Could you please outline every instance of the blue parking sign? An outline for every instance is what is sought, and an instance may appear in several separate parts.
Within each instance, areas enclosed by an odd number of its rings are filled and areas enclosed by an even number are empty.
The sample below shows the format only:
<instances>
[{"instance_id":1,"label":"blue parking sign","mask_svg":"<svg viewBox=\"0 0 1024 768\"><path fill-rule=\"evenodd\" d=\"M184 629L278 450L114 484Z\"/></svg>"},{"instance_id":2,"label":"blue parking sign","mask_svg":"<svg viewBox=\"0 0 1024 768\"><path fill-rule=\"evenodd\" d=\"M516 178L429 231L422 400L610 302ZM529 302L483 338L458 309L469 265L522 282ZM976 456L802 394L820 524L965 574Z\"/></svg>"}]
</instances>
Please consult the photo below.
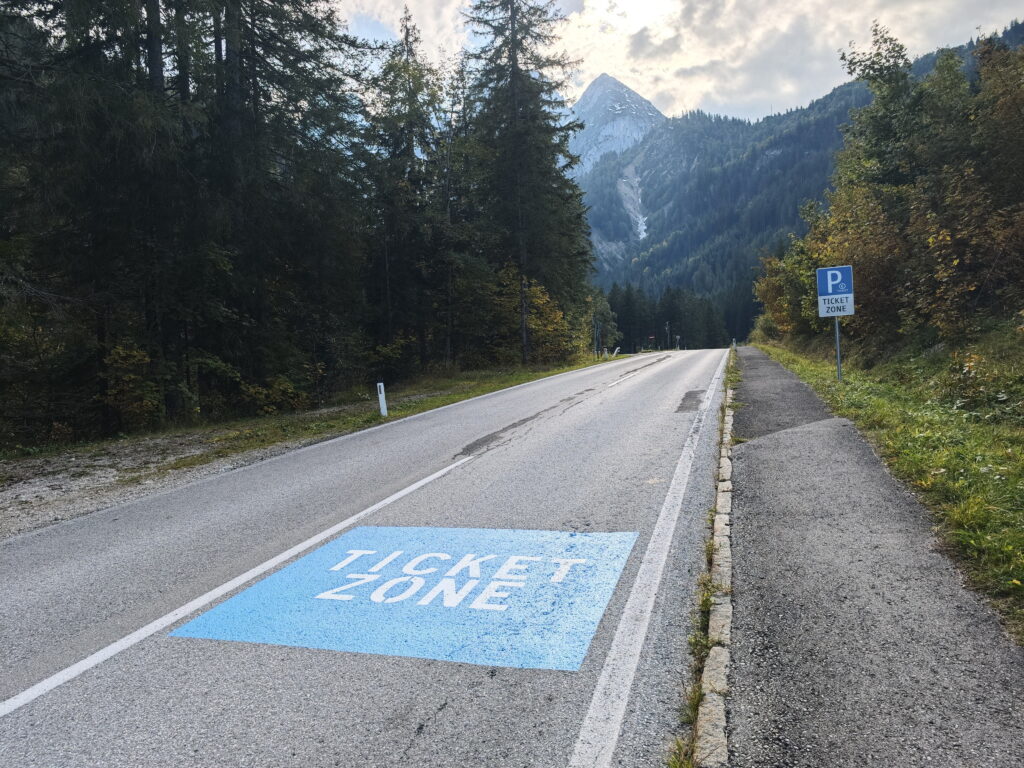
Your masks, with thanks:
<instances>
[{"instance_id":1,"label":"blue parking sign","mask_svg":"<svg viewBox=\"0 0 1024 768\"><path fill-rule=\"evenodd\" d=\"M816 269L819 317L836 317L854 314L853 272L851 265L839 266Z\"/></svg>"},{"instance_id":2,"label":"blue parking sign","mask_svg":"<svg viewBox=\"0 0 1024 768\"><path fill-rule=\"evenodd\" d=\"M852 266L842 266L822 268L817 269L817 290L819 297L853 293L853 275Z\"/></svg>"}]
</instances>

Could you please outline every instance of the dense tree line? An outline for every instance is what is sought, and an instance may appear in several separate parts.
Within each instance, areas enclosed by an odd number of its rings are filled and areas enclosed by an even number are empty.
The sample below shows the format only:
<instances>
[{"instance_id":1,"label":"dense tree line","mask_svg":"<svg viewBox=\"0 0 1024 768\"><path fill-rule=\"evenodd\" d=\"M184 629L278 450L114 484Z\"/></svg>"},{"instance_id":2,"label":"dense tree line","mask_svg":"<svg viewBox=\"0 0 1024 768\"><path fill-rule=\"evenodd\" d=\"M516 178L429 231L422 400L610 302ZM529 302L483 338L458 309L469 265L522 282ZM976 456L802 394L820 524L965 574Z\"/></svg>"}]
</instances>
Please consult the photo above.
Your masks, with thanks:
<instances>
[{"instance_id":1,"label":"dense tree line","mask_svg":"<svg viewBox=\"0 0 1024 768\"><path fill-rule=\"evenodd\" d=\"M0 17L0 445L74 439L166 424L316 405L346 386L378 377L393 379L432 366L471 366L561 359L592 345L592 317L607 304L588 284L592 261L581 193L566 174L573 162L566 141L576 125L566 121L559 93L569 62L545 53L556 40L558 19L550 3L527 0L475 0L467 16L481 46L439 67L425 59L414 22L406 13L397 42L377 48L349 36L327 0L9 0Z\"/></svg>"},{"instance_id":2,"label":"dense tree line","mask_svg":"<svg viewBox=\"0 0 1024 768\"><path fill-rule=\"evenodd\" d=\"M856 112L838 158L827 210L814 205L806 208L807 235L793 240L784 254L766 259L755 289L767 312L760 326L765 332L810 335L824 326L817 316L814 270L822 266L853 264L857 313L844 321L849 334L875 348L906 337L963 342L992 324L1024 310L1024 63L1024 49L1012 49L996 38L981 41L974 47L975 64L967 69L952 51L937 55L934 71L922 79L914 78L904 47L883 28L875 26L870 50L846 52L843 59L851 75L867 83L874 96L872 104Z\"/></svg>"},{"instance_id":3,"label":"dense tree line","mask_svg":"<svg viewBox=\"0 0 1024 768\"><path fill-rule=\"evenodd\" d=\"M630 283L623 287L615 283L606 298L615 319L616 338L606 341L606 345L621 344L624 352L637 352L644 349L693 349L723 347L730 342L721 314L709 299L678 288L666 288L656 299Z\"/></svg>"}]
</instances>

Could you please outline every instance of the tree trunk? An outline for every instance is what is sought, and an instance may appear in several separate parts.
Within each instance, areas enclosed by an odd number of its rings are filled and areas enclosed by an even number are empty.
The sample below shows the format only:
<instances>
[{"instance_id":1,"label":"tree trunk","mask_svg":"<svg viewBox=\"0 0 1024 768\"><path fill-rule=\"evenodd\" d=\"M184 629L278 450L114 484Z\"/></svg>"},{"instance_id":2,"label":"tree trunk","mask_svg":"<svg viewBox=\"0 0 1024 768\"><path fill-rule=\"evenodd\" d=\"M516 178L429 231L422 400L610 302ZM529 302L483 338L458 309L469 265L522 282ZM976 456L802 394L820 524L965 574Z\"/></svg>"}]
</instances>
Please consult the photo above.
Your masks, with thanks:
<instances>
[{"instance_id":1,"label":"tree trunk","mask_svg":"<svg viewBox=\"0 0 1024 768\"><path fill-rule=\"evenodd\" d=\"M230 153L228 165L231 186L239 182L241 174L240 154L242 98L241 67L242 46L240 0L225 0L224 35L225 50L224 57L225 80L224 87L225 100L227 146L226 151Z\"/></svg>"},{"instance_id":2,"label":"tree trunk","mask_svg":"<svg viewBox=\"0 0 1024 768\"><path fill-rule=\"evenodd\" d=\"M183 102L188 102L190 98L191 56L189 35L185 15L185 0L175 0L174 11L174 17L177 73L175 78L179 99Z\"/></svg>"},{"instance_id":3,"label":"tree trunk","mask_svg":"<svg viewBox=\"0 0 1024 768\"><path fill-rule=\"evenodd\" d=\"M123 27L117 30L118 45L122 53L123 60L132 76L138 80L139 84L143 84L143 73L141 63L142 54L140 48L143 37L142 24L142 0L131 0L127 5L128 16Z\"/></svg>"},{"instance_id":4,"label":"tree trunk","mask_svg":"<svg viewBox=\"0 0 1024 768\"><path fill-rule=\"evenodd\" d=\"M220 4L216 4L213 10L212 19L215 67L215 87L218 97L224 96L224 62L223 39L223 8Z\"/></svg>"},{"instance_id":5,"label":"tree trunk","mask_svg":"<svg viewBox=\"0 0 1024 768\"><path fill-rule=\"evenodd\" d=\"M96 379L97 391L97 399L100 405L100 428L103 436L108 436L114 433L115 421L113 412L109 400L109 377L106 360L108 349L108 328L109 308L105 305L97 311L95 329L97 375Z\"/></svg>"},{"instance_id":6,"label":"tree trunk","mask_svg":"<svg viewBox=\"0 0 1024 768\"><path fill-rule=\"evenodd\" d=\"M445 353L444 357L446 370L451 367L453 359L453 346L452 342L453 330L453 275L454 267L449 254L449 262L447 266L446 307L445 342Z\"/></svg>"},{"instance_id":7,"label":"tree trunk","mask_svg":"<svg viewBox=\"0 0 1024 768\"><path fill-rule=\"evenodd\" d=\"M428 304L422 284L417 286L417 336L418 340L420 365L423 369L428 363L430 356L428 347L426 321L427 310L426 308Z\"/></svg>"},{"instance_id":8,"label":"tree trunk","mask_svg":"<svg viewBox=\"0 0 1024 768\"><path fill-rule=\"evenodd\" d=\"M527 293L528 283L526 276L520 273L520 323L521 345L521 361L524 365L528 363L530 353L528 327L527 323L528 313L528 297Z\"/></svg>"},{"instance_id":9,"label":"tree trunk","mask_svg":"<svg viewBox=\"0 0 1024 768\"><path fill-rule=\"evenodd\" d=\"M384 271L385 281L386 335L386 343L390 344L393 339L393 317L391 295L390 264L390 256L388 244L388 229L386 223L383 238Z\"/></svg>"},{"instance_id":10,"label":"tree trunk","mask_svg":"<svg viewBox=\"0 0 1024 768\"><path fill-rule=\"evenodd\" d=\"M69 49L76 50L85 46L89 39L89 31L88 4L87 0L65 0L64 29L65 35Z\"/></svg>"},{"instance_id":11,"label":"tree trunk","mask_svg":"<svg viewBox=\"0 0 1024 768\"><path fill-rule=\"evenodd\" d=\"M224 29L224 36L225 91L226 101L233 120L237 122L242 103L241 88L241 50L242 46L240 0L226 0L225 6Z\"/></svg>"},{"instance_id":12,"label":"tree trunk","mask_svg":"<svg viewBox=\"0 0 1024 768\"><path fill-rule=\"evenodd\" d=\"M255 28L256 24L255 8L251 6L246 30L250 54L249 80L248 87L250 91L252 122L251 129L254 140L254 147L258 152L259 144L255 142L255 137L260 134L260 125L262 117L262 108L258 74L256 65L257 57L257 44Z\"/></svg>"},{"instance_id":13,"label":"tree trunk","mask_svg":"<svg viewBox=\"0 0 1024 768\"><path fill-rule=\"evenodd\" d=\"M159 93L164 91L164 79L162 25L161 20L160 0L146 0L147 40L147 56L149 83L152 90Z\"/></svg>"},{"instance_id":14,"label":"tree trunk","mask_svg":"<svg viewBox=\"0 0 1024 768\"><path fill-rule=\"evenodd\" d=\"M520 167L517 161L515 174L516 238L520 278L520 322L521 362L525 365L530 361L530 344L528 324L529 307L527 269L527 250L522 203L522 181ZM521 43L518 33L518 2L512 0L510 7L509 33L511 66L510 81L510 91L512 114L512 135L515 146L513 155L517 160L523 157L519 129L520 116L519 94L518 90L520 81L519 48Z\"/></svg>"}]
</instances>

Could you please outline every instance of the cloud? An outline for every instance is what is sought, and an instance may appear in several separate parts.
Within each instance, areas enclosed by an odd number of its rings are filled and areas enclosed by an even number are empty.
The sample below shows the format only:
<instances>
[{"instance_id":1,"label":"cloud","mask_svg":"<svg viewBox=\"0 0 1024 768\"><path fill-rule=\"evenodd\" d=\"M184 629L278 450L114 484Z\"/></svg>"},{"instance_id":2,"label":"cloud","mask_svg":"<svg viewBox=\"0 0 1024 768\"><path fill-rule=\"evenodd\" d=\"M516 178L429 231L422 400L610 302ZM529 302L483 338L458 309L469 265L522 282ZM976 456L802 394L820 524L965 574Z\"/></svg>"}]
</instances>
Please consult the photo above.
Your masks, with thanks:
<instances>
[{"instance_id":1,"label":"cloud","mask_svg":"<svg viewBox=\"0 0 1024 768\"><path fill-rule=\"evenodd\" d=\"M606 0L585 0L583 10L572 15L563 41L571 54L582 61L576 82L583 86L601 70L614 75L671 114L697 108L751 119L808 103L848 79L837 55L853 41L862 46L869 42L871 22L877 19L905 43L913 57L943 46L958 45L982 32L998 31L1022 12L1018 0L988 0L983 4L967 0L861 0L853 5L826 0L652 0L614 7Z\"/></svg>"},{"instance_id":2,"label":"cloud","mask_svg":"<svg viewBox=\"0 0 1024 768\"><path fill-rule=\"evenodd\" d=\"M633 58L650 59L661 59L678 54L682 36L679 32L660 42L655 42L649 29L645 27L630 36L629 49L630 54Z\"/></svg>"},{"instance_id":3,"label":"cloud","mask_svg":"<svg viewBox=\"0 0 1024 768\"><path fill-rule=\"evenodd\" d=\"M848 79L840 64L837 52L854 41L862 47L869 42L871 22L876 19L889 28L907 47L913 57L940 47L958 45L981 32L996 32L1022 13L1019 0L863 0L850 4L824 0L561 0L557 4L566 15L560 47L580 63L570 96L575 97L601 72L608 72L671 114L697 108L751 119L808 103ZM460 11L469 5L468 0L407 0L428 52L440 46L452 53L464 44L467 37ZM341 15L354 19L358 13L396 30L405 0L341 0Z\"/></svg>"},{"instance_id":4,"label":"cloud","mask_svg":"<svg viewBox=\"0 0 1024 768\"><path fill-rule=\"evenodd\" d=\"M675 77L684 80L695 78L707 77L720 70L731 67L730 63L722 59L714 59L698 64L681 67L675 71Z\"/></svg>"},{"instance_id":5,"label":"cloud","mask_svg":"<svg viewBox=\"0 0 1024 768\"><path fill-rule=\"evenodd\" d=\"M778 29L760 39L746 56L712 60L679 68L673 73L684 87L678 90L685 92L699 89L702 93L698 106L706 111L727 113L747 117L757 117L790 107L803 105L847 79L839 64L836 52L814 34L815 22L807 16L796 16L782 29Z\"/></svg>"},{"instance_id":6,"label":"cloud","mask_svg":"<svg viewBox=\"0 0 1024 768\"><path fill-rule=\"evenodd\" d=\"M462 48L466 40L466 31L462 13L469 3L458 0L334 0L341 17L350 21L351 31L356 34L379 39L388 39L388 35L382 34L382 30L397 30L405 5L409 7L414 22L420 29L426 53L434 58L455 53Z\"/></svg>"}]
</instances>

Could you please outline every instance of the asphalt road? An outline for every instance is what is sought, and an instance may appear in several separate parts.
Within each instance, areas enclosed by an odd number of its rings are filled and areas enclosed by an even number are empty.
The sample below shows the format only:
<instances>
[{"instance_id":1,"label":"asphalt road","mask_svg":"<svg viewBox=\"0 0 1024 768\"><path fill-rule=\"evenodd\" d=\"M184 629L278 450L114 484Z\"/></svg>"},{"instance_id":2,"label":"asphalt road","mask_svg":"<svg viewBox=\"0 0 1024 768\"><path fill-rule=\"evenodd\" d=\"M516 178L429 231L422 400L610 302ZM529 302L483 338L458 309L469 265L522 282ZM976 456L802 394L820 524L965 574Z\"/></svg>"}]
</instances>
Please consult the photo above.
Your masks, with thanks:
<instances>
[{"instance_id":1,"label":"asphalt road","mask_svg":"<svg viewBox=\"0 0 1024 768\"><path fill-rule=\"evenodd\" d=\"M660 766L678 721L694 582L702 566L705 513L712 504L723 350L646 355L554 377L320 444L179 489L9 539L0 547L0 765L22 766L310 766Z\"/></svg>"}]
</instances>

